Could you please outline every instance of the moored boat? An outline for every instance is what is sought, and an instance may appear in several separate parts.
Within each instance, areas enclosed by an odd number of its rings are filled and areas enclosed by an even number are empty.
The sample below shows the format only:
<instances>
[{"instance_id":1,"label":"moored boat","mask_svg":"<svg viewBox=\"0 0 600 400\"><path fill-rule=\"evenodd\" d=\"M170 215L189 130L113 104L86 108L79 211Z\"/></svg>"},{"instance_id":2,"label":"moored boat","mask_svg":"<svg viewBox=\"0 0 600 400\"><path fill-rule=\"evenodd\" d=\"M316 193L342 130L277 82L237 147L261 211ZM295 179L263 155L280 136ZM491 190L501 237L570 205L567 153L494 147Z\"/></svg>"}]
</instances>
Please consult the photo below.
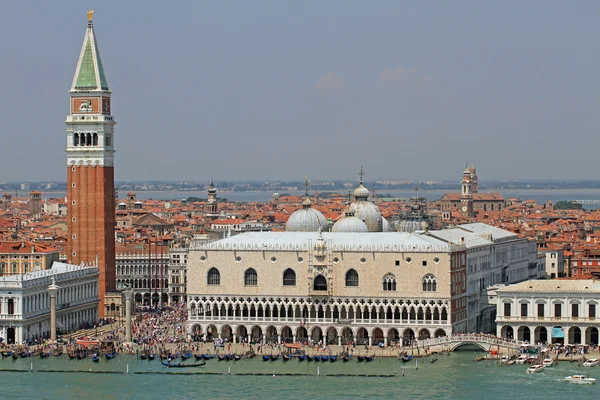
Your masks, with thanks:
<instances>
[{"instance_id":1,"label":"moored boat","mask_svg":"<svg viewBox=\"0 0 600 400\"><path fill-rule=\"evenodd\" d=\"M595 378L591 378L585 375L575 375L571 376L565 377L565 381L573 383L582 384L593 384L597 383Z\"/></svg>"},{"instance_id":2,"label":"moored boat","mask_svg":"<svg viewBox=\"0 0 600 400\"><path fill-rule=\"evenodd\" d=\"M325 355L321 357L321 361L324 362L329 361L329 359L330 357L326 355Z\"/></svg>"},{"instance_id":3,"label":"moored boat","mask_svg":"<svg viewBox=\"0 0 600 400\"><path fill-rule=\"evenodd\" d=\"M98 356L94 354L92 358L92 361L98 363L100 359L99 358Z\"/></svg>"},{"instance_id":4,"label":"moored boat","mask_svg":"<svg viewBox=\"0 0 600 400\"><path fill-rule=\"evenodd\" d=\"M431 358L430 363L433 363L437 361L439 359L437 358L439 357L435 356Z\"/></svg>"},{"instance_id":5,"label":"moored boat","mask_svg":"<svg viewBox=\"0 0 600 400\"><path fill-rule=\"evenodd\" d=\"M528 359L528 356L526 355L520 355L516 360L516 364L523 364L527 363Z\"/></svg>"},{"instance_id":6,"label":"moored boat","mask_svg":"<svg viewBox=\"0 0 600 400\"><path fill-rule=\"evenodd\" d=\"M543 366L547 367L551 367L555 365L555 361L551 358L549 357L545 357L542 363Z\"/></svg>"},{"instance_id":7,"label":"moored boat","mask_svg":"<svg viewBox=\"0 0 600 400\"><path fill-rule=\"evenodd\" d=\"M337 361L337 357L336 355L332 355L331 357L330 355L330 361L333 362Z\"/></svg>"},{"instance_id":8,"label":"moored boat","mask_svg":"<svg viewBox=\"0 0 600 400\"><path fill-rule=\"evenodd\" d=\"M156 355L155 354L151 354L149 355L148 356L148 360L151 361L155 359Z\"/></svg>"},{"instance_id":9,"label":"moored boat","mask_svg":"<svg viewBox=\"0 0 600 400\"><path fill-rule=\"evenodd\" d=\"M302 361L306 360L307 356L305 355L300 355L299 357L298 355L298 360L301 361Z\"/></svg>"},{"instance_id":10,"label":"moored boat","mask_svg":"<svg viewBox=\"0 0 600 400\"><path fill-rule=\"evenodd\" d=\"M374 356L365 356L365 360L366 362L370 362L374 360Z\"/></svg>"},{"instance_id":11,"label":"moored boat","mask_svg":"<svg viewBox=\"0 0 600 400\"><path fill-rule=\"evenodd\" d=\"M402 362L407 362L411 361L413 357L411 356L413 355L406 355L402 356Z\"/></svg>"},{"instance_id":12,"label":"moored boat","mask_svg":"<svg viewBox=\"0 0 600 400\"><path fill-rule=\"evenodd\" d=\"M271 361L274 361L278 359L279 357L279 355L272 355L272 354L269 356Z\"/></svg>"},{"instance_id":13,"label":"moored boat","mask_svg":"<svg viewBox=\"0 0 600 400\"><path fill-rule=\"evenodd\" d=\"M352 356L343 356L343 362L347 362L351 360L352 358Z\"/></svg>"},{"instance_id":14,"label":"moored boat","mask_svg":"<svg viewBox=\"0 0 600 400\"><path fill-rule=\"evenodd\" d=\"M263 355L262 358L263 361L268 361L270 360L270 356L268 355Z\"/></svg>"},{"instance_id":15,"label":"moored boat","mask_svg":"<svg viewBox=\"0 0 600 400\"><path fill-rule=\"evenodd\" d=\"M218 355L218 361L222 361L226 360L226 356L224 355Z\"/></svg>"},{"instance_id":16,"label":"moored boat","mask_svg":"<svg viewBox=\"0 0 600 400\"><path fill-rule=\"evenodd\" d=\"M361 355L357 356L357 361L360 362L364 361L365 360L365 356L359 356Z\"/></svg>"},{"instance_id":17,"label":"moored boat","mask_svg":"<svg viewBox=\"0 0 600 400\"><path fill-rule=\"evenodd\" d=\"M307 355L306 358L308 362L313 361L315 360L314 356Z\"/></svg>"}]
</instances>

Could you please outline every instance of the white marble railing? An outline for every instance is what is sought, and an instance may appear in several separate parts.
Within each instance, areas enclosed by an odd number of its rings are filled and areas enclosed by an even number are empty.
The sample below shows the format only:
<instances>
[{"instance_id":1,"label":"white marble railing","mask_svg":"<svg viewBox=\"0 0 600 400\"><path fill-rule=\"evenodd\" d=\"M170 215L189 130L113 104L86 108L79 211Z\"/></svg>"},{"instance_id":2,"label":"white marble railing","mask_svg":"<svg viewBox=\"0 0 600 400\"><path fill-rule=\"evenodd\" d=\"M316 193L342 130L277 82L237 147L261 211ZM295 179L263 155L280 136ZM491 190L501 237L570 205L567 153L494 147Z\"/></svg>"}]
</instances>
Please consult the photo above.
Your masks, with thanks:
<instances>
[{"instance_id":1,"label":"white marble railing","mask_svg":"<svg viewBox=\"0 0 600 400\"><path fill-rule=\"evenodd\" d=\"M469 342L474 342L482 344L494 345L512 348L519 348L520 344L516 342L497 338L484 336L476 334L463 334L422 340L418 340L418 345L423 347L447 344L449 345L453 344Z\"/></svg>"}]
</instances>

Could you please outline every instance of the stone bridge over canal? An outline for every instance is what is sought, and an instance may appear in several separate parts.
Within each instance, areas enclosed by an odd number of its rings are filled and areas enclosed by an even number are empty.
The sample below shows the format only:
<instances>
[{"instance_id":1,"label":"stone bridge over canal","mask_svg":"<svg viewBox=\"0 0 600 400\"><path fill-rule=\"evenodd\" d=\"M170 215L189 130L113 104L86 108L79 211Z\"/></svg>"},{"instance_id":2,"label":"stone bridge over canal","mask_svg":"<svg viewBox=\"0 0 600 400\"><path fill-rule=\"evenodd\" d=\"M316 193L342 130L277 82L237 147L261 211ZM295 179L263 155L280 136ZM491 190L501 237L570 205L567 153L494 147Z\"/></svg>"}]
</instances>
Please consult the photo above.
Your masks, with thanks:
<instances>
[{"instance_id":1,"label":"stone bridge over canal","mask_svg":"<svg viewBox=\"0 0 600 400\"><path fill-rule=\"evenodd\" d=\"M521 344L513 341L477 335L462 334L464 335L454 335L445 337L441 337L433 339L418 340L418 347L441 347L442 350L453 351L464 346L475 346L487 352L494 350L520 350Z\"/></svg>"}]
</instances>

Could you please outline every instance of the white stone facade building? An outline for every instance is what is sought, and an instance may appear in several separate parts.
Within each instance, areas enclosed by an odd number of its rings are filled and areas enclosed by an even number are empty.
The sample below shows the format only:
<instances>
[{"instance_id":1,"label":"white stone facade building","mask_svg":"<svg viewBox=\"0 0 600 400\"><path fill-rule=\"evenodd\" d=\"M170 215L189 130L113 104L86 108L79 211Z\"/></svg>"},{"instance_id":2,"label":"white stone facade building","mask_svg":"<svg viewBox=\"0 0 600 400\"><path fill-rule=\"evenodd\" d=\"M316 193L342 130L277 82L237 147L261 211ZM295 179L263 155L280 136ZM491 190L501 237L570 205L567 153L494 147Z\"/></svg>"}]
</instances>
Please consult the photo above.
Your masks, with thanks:
<instances>
[{"instance_id":1,"label":"white stone facade building","mask_svg":"<svg viewBox=\"0 0 600 400\"><path fill-rule=\"evenodd\" d=\"M50 336L50 298L48 294L48 288L53 282L60 287L57 293L57 330L62 331L77 329L83 323L94 324L97 320L97 316L99 300L98 289L98 268L78 266L55 262L51 269L34 272L21 275L4 277L0 278L0 337L4 338L6 343L22 343L28 339Z\"/></svg>"},{"instance_id":2,"label":"white stone facade building","mask_svg":"<svg viewBox=\"0 0 600 400\"><path fill-rule=\"evenodd\" d=\"M136 304L141 305L147 305L168 302L169 284L168 271L170 259L169 249L165 246L152 246L149 251L147 245L138 249L118 251L116 255L116 284L118 291L128 286L133 292L133 298Z\"/></svg>"},{"instance_id":3,"label":"white stone facade building","mask_svg":"<svg viewBox=\"0 0 600 400\"><path fill-rule=\"evenodd\" d=\"M468 306L468 332L495 332L496 304L488 301L488 288L495 285L516 283L529 279L537 279L542 277L544 271L539 268L537 261L537 250L535 241L518 238L518 235L483 223L463 224L456 228L429 232L433 236L449 243L462 244L466 247L467 255L467 284Z\"/></svg>"},{"instance_id":4,"label":"white stone facade building","mask_svg":"<svg viewBox=\"0 0 600 400\"><path fill-rule=\"evenodd\" d=\"M427 235L395 232L379 233L256 232L242 234L210 243L193 242L188 257L188 332L192 337L219 338L235 341L275 342L280 341L309 341L343 344L352 341L359 343L408 342L415 338L437 337L467 331L466 262L466 246L451 244Z\"/></svg>"},{"instance_id":5,"label":"white stone facade building","mask_svg":"<svg viewBox=\"0 0 600 400\"><path fill-rule=\"evenodd\" d=\"M573 344L599 344L598 334L600 326L600 320L598 316L600 299L600 283L593 280L532 280L509 286L500 288L496 291L497 295L497 335L522 341Z\"/></svg>"},{"instance_id":6,"label":"white stone facade building","mask_svg":"<svg viewBox=\"0 0 600 400\"><path fill-rule=\"evenodd\" d=\"M184 247L172 247L169 251L169 263L168 267L169 283L169 304L173 304L181 302L186 302L187 298L187 268L188 248Z\"/></svg>"}]
</instances>

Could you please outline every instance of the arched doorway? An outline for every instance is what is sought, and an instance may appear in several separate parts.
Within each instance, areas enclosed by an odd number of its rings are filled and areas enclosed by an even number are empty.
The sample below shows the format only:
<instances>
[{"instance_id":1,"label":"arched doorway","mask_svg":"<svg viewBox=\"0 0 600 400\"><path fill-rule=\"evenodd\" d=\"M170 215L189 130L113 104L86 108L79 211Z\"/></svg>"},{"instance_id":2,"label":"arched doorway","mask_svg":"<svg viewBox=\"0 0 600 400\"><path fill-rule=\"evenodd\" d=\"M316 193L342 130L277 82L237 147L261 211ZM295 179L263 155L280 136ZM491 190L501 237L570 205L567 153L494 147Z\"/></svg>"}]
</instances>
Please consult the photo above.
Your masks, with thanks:
<instances>
[{"instance_id":1,"label":"arched doorway","mask_svg":"<svg viewBox=\"0 0 600 400\"><path fill-rule=\"evenodd\" d=\"M260 326L255 326L252 328L251 335L251 340L256 343L260 343L262 341L262 337L263 335L262 330Z\"/></svg>"},{"instance_id":2,"label":"arched doorway","mask_svg":"<svg viewBox=\"0 0 600 400\"><path fill-rule=\"evenodd\" d=\"M288 326L283 326L281 329L281 341L284 343L289 343L293 342L293 334L291 328Z\"/></svg>"},{"instance_id":3,"label":"arched doorway","mask_svg":"<svg viewBox=\"0 0 600 400\"><path fill-rule=\"evenodd\" d=\"M308 334L306 328L302 326L300 326L297 330L297 332L296 337L298 342L304 342L307 340L308 336Z\"/></svg>"},{"instance_id":4,"label":"arched doorway","mask_svg":"<svg viewBox=\"0 0 600 400\"><path fill-rule=\"evenodd\" d=\"M201 325L197 324L193 324L195 325L192 325L191 332L192 340L197 341L199 341L200 340L203 333Z\"/></svg>"},{"instance_id":5,"label":"arched doorway","mask_svg":"<svg viewBox=\"0 0 600 400\"><path fill-rule=\"evenodd\" d=\"M388 339L387 337L388 343L386 344L390 345L393 345L399 342L399 333L397 329L393 328L391 328L388 332Z\"/></svg>"},{"instance_id":6,"label":"arched doorway","mask_svg":"<svg viewBox=\"0 0 600 400\"><path fill-rule=\"evenodd\" d=\"M406 345L410 345L415 338L415 334L413 330L410 328L408 328L404 330L403 335L403 344Z\"/></svg>"},{"instance_id":7,"label":"arched doorway","mask_svg":"<svg viewBox=\"0 0 600 400\"><path fill-rule=\"evenodd\" d=\"M419 331L419 338L420 340L429 339L430 337L430 333L428 329L424 328Z\"/></svg>"},{"instance_id":8,"label":"arched doorway","mask_svg":"<svg viewBox=\"0 0 600 400\"><path fill-rule=\"evenodd\" d=\"M323 335L322 331L320 327L315 327L312 329L312 333L311 335L313 342L317 343L323 339Z\"/></svg>"},{"instance_id":9,"label":"arched doorway","mask_svg":"<svg viewBox=\"0 0 600 400\"><path fill-rule=\"evenodd\" d=\"M239 325L236 330L236 332L237 342L241 343L243 342L247 342L248 334L247 328L243 325Z\"/></svg>"},{"instance_id":10,"label":"arched doorway","mask_svg":"<svg viewBox=\"0 0 600 400\"><path fill-rule=\"evenodd\" d=\"M378 345L381 343L383 346L384 342L383 331L379 328L375 328L372 332L372 344L374 345Z\"/></svg>"},{"instance_id":11,"label":"arched doorway","mask_svg":"<svg viewBox=\"0 0 600 400\"><path fill-rule=\"evenodd\" d=\"M326 334L326 339L327 337L326 343L329 344L337 344L338 340L337 341L338 334L336 328L332 327L331 327L327 329Z\"/></svg>"},{"instance_id":12,"label":"arched doorway","mask_svg":"<svg viewBox=\"0 0 600 400\"><path fill-rule=\"evenodd\" d=\"M162 293L161 298L161 302L163 303L167 303L168 301L168 295L166 293Z\"/></svg>"},{"instance_id":13,"label":"arched doorway","mask_svg":"<svg viewBox=\"0 0 600 400\"><path fill-rule=\"evenodd\" d=\"M231 342L233 338L232 335L232 330L230 326L228 325L224 325L221 329L221 338L230 342Z\"/></svg>"},{"instance_id":14,"label":"arched doorway","mask_svg":"<svg viewBox=\"0 0 600 400\"><path fill-rule=\"evenodd\" d=\"M273 326L268 326L266 330L266 336L265 340L268 344L268 342L276 343L278 339L278 336L276 328Z\"/></svg>"},{"instance_id":15,"label":"arched doorway","mask_svg":"<svg viewBox=\"0 0 600 400\"><path fill-rule=\"evenodd\" d=\"M586 331L586 343L591 344L597 345L599 342L599 332L598 328L594 327L588 327Z\"/></svg>"},{"instance_id":16,"label":"arched doorway","mask_svg":"<svg viewBox=\"0 0 600 400\"><path fill-rule=\"evenodd\" d=\"M7 330L7 344L14 344L16 339L15 330L15 328L11 327L10 326Z\"/></svg>"},{"instance_id":17,"label":"arched doorway","mask_svg":"<svg viewBox=\"0 0 600 400\"><path fill-rule=\"evenodd\" d=\"M149 293L145 293L143 296L143 305L150 305L150 295Z\"/></svg>"},{"instance_id":18,"label":"arched doorway","mask_svg":"<svg viewBox=\"0 0 600 400\"><path fill-rule=\"evenodd\" d=\"M207 340L209 340L210 341L215 339L218 338L218 331L215 325L209 325L207 328Z\"/></svg>"},{"instance_id":19,"label":"arched doorway","mask_svg":"<svg viewBox=\"0 0 600 400\"><path fill-rule=\"evenodd\" d=\"M531 340L531 333L529 327L526 326L522 326L518 328L517 337L519 341L523 341L530 342Z\"/></svg>"},{"instance_id":20,"label":"arched doorway","mask_svg":"<svg viewBox=\"0 0 600 400\"><path fill-rule=\"evenodd\" d=\"M160 296L159 295L159 294L155 292L155 293L152 294L152 304L154 305L158 305Z\"/></svg>"},{"instance_id":21,"label":"arched doorway","mask_svg":"<svg viewBox=\"0 0 600 400\"><path fill-rule=\"evenodd\" d=\"M446 335L446 331L442 329L437 329L435 332L435 337L437 338L441 337L445 337Z\"/></svg>"},{"instance_id":22,"label":"arched doorway","mask_svg":"<svg viewBox=\"0 0 600 400\"><path fill-rule=\"evenodd\" d=\"M581 342L581 331L579 327L571 327L568 332L569 344L580 344Z\"/></svg>"},{"instance_id":23,"label":"arched doorway","mask_svg":"<svg viewBox=\"0 0 600 400\"><path fill-rule=\"evenodd\" d=\"M369 337L368 332L364 327L363 329L362 327L358 329L357 334L357 339L356 341L358 345L362 345L370 343L369 342Z\"/></svg>"},{"instance_id":24,"label":"arched doorway","mask_svg":"<svg viewBox=\"0 0 600 400\"><path fill-rule=\"evenodd\" d=\"M136 293L134 297L134 299L137 304L141 304L142 302L142 294L140 293Z\"/></svg>"},{"instance_id":25,"label":"arched doorway","mask_svg":"<svg viewBox=\"0 0 600 400\"><path fill-rule=\"evenodd\" d=\"M503 326L501 329L501 337L507 339L512 340L514 337L514 331L512 327L513 326Z\"/></svg>"},{"instance_id":26,"label":"arched doorway","mask_svg":"<svg viewBox=\"0 0 600 400\"><path fill-rule=\"evenodd\" d=\"M344 327L341 332L342 344L343 345L349 344L353 342L353 334L351 328L347 327Z\"/></svg>"},{"instance_id":27,"label":"arched doorway","mask_svg":"<svg viewBox=\"0 0 600 400\"><path fill-rule=\"evenodd\" d=\"M544 327L538 327L540 326L536 327L534 332L535 340L536 343L546 343L548 340L548 336L547 329Z\"/></svg>"}]
</instances>

